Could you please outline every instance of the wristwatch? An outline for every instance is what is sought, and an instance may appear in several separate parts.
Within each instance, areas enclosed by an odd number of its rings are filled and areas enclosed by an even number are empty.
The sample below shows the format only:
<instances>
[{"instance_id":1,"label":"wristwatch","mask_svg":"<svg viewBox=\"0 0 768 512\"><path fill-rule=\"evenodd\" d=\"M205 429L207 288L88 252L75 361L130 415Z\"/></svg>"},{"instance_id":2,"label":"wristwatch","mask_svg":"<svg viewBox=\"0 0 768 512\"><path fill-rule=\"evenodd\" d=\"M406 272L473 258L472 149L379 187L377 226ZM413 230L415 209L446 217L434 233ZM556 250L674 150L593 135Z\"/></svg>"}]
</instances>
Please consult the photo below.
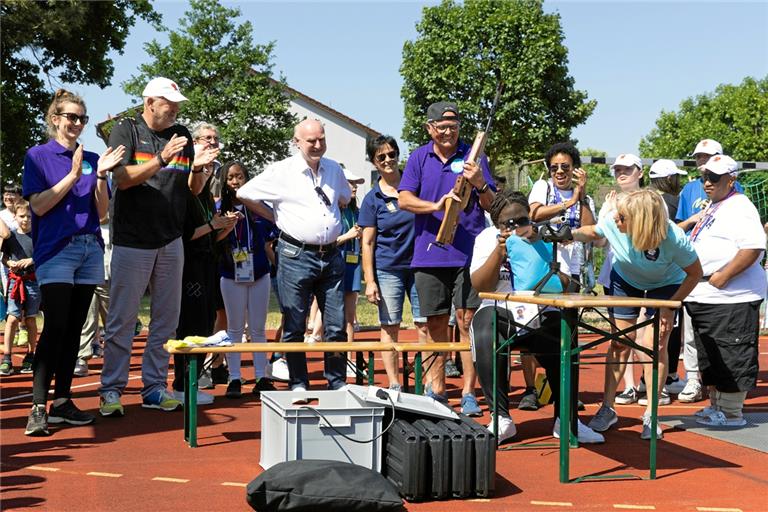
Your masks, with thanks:
<instances>
[{"instance_id":1,"label":"wristwatch","mask_svg":"<svg viewBox=\"0 0 768 512\"><path fill-rule=\"evenodd\" d=\"M161 167L162 168L166 167L169 164L163 158L161 152L157 152L155 155Z\"/></svg>"}]
</instances>

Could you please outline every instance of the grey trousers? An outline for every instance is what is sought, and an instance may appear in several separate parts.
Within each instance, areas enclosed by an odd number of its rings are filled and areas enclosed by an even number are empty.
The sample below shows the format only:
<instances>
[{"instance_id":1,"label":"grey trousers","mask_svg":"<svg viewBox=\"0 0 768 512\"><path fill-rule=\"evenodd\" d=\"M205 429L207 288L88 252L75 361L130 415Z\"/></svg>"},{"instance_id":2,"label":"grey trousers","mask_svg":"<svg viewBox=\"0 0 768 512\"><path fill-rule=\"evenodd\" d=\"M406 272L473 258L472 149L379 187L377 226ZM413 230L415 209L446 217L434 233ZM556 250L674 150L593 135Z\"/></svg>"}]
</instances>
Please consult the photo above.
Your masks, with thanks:
<instances>
[{"instance_id":1,"label":"grey trousers","mask_svg":"<svg viewBox=\"0 0 768 512\"><path fill-rule=\"evenodd\" d=\"M94 293L86 320L83 326L80 339L80 346L77 358L87 360L92 358L93 354L92 343L97 338L99 325L99 320L105 326L109 307L109 281L105 285L96 287Z\"/></svg>"},{"instance_id":2,"label":"grey trousers","mask_svg":"<svg viewBox=\"0 0 768 512\"><path fill-rule=\"evenodd\" d=\"M135 326L141 299L148 285L151 297L149 334L142 361L142 396L145 397L158 390L167 388L169 355L162 346L174 336L178 324L181 298L181 287L184 258L182 242L179 238L158 249L138 249L114 245L111 264L110 306L105 331L104 363L102 372L100 394L115 391L122 394L128 382L131 352Z\"/></svg>"}]
</instances>

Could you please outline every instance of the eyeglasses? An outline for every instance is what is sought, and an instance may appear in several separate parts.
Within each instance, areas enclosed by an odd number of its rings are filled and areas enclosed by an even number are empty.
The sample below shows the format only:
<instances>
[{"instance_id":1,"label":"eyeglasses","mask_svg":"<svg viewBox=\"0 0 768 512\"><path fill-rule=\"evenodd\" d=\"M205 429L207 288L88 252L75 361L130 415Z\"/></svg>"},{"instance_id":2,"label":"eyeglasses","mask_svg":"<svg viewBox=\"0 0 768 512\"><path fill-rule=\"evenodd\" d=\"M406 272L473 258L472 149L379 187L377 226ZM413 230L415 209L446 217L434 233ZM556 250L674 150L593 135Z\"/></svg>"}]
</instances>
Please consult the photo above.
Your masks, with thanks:
<instances>
[{"instance_id":1,"label":"eyeglasses","mask_svg":"<svg viewBox=\"0 0 768 512\"><path fill-rule=\"evenodd\" d=\"M525 227L531 224L529 217L523 216L525 217L520 217L516 219L508 219L504 224L505 227L509 229L515 229L519 227Z\"/></svg>"},{"instance_id":2,"label":"eyeglasses","mask_svg":"<svg viewBox=\"0 0 768 512\"><path fill-rule=\"evenodd\" d=\"M89 120L89 116L86 115L80 116L74 113L61 112L57 112L56 115L64 117L71 122L75 124L78 120L83 125L87 124Z\"/></svg>"},{"instance_id":3,"label":"eyeglasses","mask_svg":"<svg viewBox=\"0 0 768 512\"><path fill-rule=\"evenodd\" d=\"M398 151L389 151L391 152L383 153L379 154L375 156L375 159L377 163L383 163L385 162L387 158L392 159L397 159L398 155Z\"/></svg>"},{"instance_id":4,"label":"eyeglasses","mask_svg":"<svg viewBox=\"0 0 768 512\"><path fill-rule=\"evenodd\" d=\"M554 173L558 171L558 169L562 169L565 173L571 170L571 165L567 163L557 163L555 164L550 164L549 169L550 173Z\"/></svg>"},{"instance_id":5,"label":"eyeglasses","mask_svg":"<svg viewBox=\"0 0 768 512\"><path fill-rule=\"evenodd\" d=\"M721 175L706 171L701 173L701 176L702 182L708 181L713 184L716 184L722 179L723 175Z\"/></svg>"},{"instance_id":6,"label":"eyeglasses","mask_svg":"<svg viewBox=\"0 0 768 512\"><path fill-rule=\"evenodd\" d=\"M448 124L438 125L432 122L431 125L439 134L445 134L452 130L454 132L459 130L459 123L452 123Z\"/></svg>"},{"instance_id":7,"label":"eyeglasses","mask_svg":"<svg viewBox=\"0 0 768 512\"><path fill-rule=\"evenodd\" d=\"M322 200L326 206L330 207L331 206L331 202L327 195L325 193L320 186L316 186L314 190L317 194Z\"/></svg>"},{"instance_id":8,"label":"eyeglasses","mask_svg":"<svg viewBox=\"0 0 768 512\"><path fill-rule=\"evenodd\" d=\"M210 143L218 143L220 140L218 136L202 136L197 138L199 139L197 140L203 140Z\"/></svg>"}]
</instances>

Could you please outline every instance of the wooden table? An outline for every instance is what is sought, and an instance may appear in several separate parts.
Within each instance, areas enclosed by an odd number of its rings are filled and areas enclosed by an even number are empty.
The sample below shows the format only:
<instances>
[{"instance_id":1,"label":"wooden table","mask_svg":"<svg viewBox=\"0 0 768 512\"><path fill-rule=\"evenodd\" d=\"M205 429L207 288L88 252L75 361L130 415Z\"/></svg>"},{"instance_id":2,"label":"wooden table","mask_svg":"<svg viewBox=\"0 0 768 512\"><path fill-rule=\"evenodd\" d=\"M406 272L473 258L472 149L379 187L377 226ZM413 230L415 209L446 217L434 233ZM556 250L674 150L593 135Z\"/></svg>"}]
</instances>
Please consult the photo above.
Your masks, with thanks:
<instances>
[{"instance_id":1,"label":"wooden table","mask_svg":"<svg viewBox=\"0 0 768 512\"><path fill-rule=\"evenodd\" d=\"M578 447L578 438L571 433L576 430L577 419L571 400L571 363L577 362L580 353L608 341L615 341L645 353L652 358L652 378L650 383L646 383L651 401L650 479L656 479L656 461L658 412L659 308L679 309L682 305L679 301L599 295L563 294L546 294L534 295L530 292L517 292L512 294L492 293L480 293L480 298L493 300L496 306L503 307L507 301L539 305L559 309L561 317L560 353L560 407L559 416L561 420L559 474L560 483L603 478L599 476L587 476L570 480L569 467L569 447ZM656 308L656 313L653 318L640 321L634 326L614 332L606 331L581 320L579 310L595 310L599 308L618 306ZM629 339L626 335L647 325L653 325L653 345L651 349L643 347ZM493 337L493 377L494 387L499 370L496 366L496 355L514 343L515 335L507 339L500 340L498 335ZM583 346L578 346L578 331L580 327L601 337ZM494 307L493 322L493 332L497 332L496 326L498 311ZM494 414L493 432L498 432L498 415ZM492 411L496 411L496 397L494 393ZM572 428L564 428L566 417ZM516 327L526 327L516 323Z\"/></svg>"}]
</instances>

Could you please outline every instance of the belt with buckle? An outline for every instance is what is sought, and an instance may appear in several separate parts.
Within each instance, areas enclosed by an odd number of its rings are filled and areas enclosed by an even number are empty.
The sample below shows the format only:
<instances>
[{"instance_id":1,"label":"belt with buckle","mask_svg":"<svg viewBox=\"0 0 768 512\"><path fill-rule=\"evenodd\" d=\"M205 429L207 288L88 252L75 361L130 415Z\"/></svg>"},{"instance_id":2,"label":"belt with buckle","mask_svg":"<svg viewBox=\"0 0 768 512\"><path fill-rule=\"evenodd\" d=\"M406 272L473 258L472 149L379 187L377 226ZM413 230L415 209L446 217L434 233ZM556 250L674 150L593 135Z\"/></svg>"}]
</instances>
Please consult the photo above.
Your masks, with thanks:
<instances>
[{"instance_id":1,"label":"belt with buckle","mask_svg":"<svg viewBox=\"0 0 768 512\"><path fill-rule=\"evenodd\" d=\"M301 248L304 250L314 251L322 253L330 252L337 249L337 244L333 243L322 245L305 243L294 238L284 232L280 232L279 238L290 244Z\"/></svg>"}]
</instances>

